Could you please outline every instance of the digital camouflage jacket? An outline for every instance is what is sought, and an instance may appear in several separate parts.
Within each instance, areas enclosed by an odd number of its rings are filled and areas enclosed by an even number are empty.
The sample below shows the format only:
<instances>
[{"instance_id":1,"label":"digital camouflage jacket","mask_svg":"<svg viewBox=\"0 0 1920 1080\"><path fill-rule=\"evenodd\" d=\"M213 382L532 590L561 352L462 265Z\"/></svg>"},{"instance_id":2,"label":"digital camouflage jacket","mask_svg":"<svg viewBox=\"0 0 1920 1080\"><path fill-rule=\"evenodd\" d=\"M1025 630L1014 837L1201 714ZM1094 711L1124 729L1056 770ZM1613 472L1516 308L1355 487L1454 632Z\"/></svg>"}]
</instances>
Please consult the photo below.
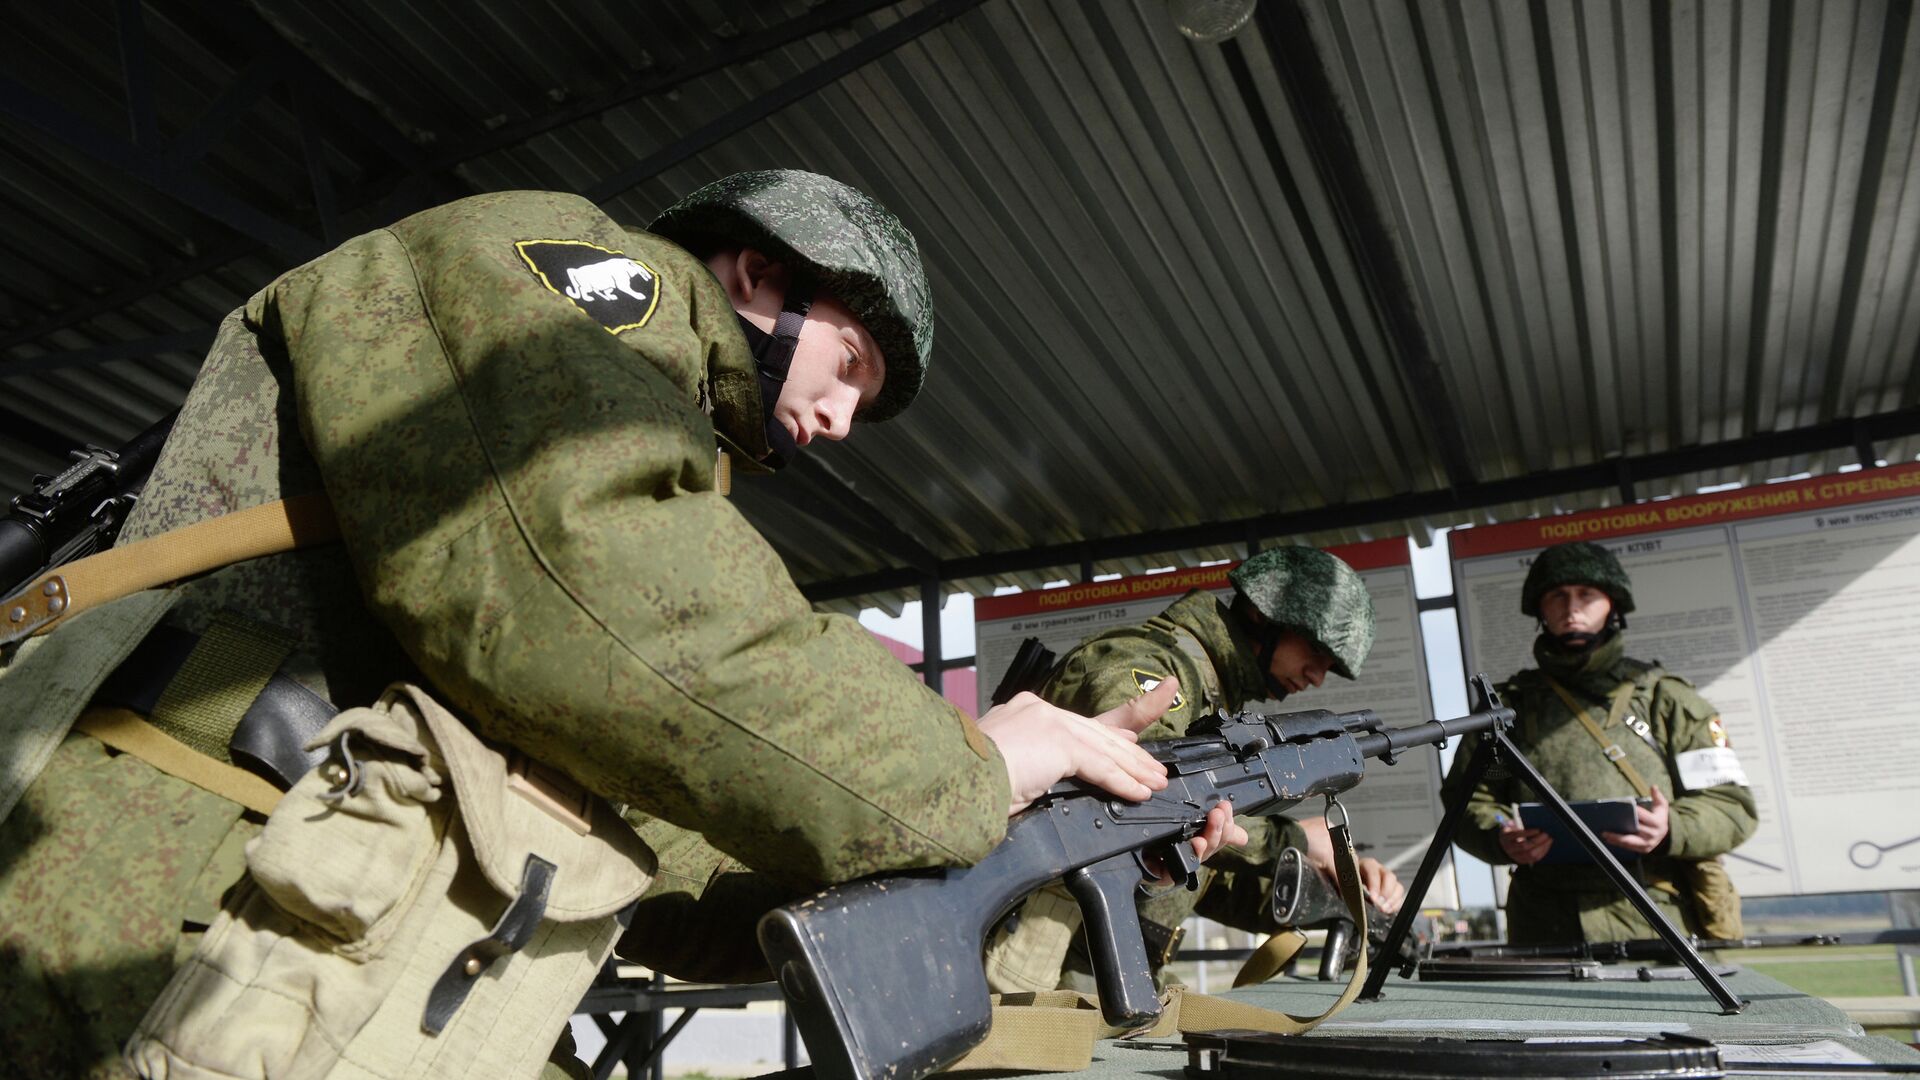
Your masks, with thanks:
<instances>
[{"instance_id":1,"label":"digital camouflage jacket","mask_svg":"<svg viewBox=\"0 0 1920 1080\"><path fill-rule=\"evenodd\" d=\"M1540 667L1519 672L1498 689L1517 715L1515 742L1557 791L1569 801L1635 796L1633 786L1547 682L1550 675L1582 703L1597 725L1608 722L1608 695L1625 682L1635 686L1618 727L1603 731L1621 748L1642 777L1670 799L1669 837L1662 851L1626 865L1638 871L1678 926L1692 925L1693 911L1686 909L1680 861L1709 859L1732 850L1750 836L1758 823L1754 799L1744 782L1715 783L1691 790L1682 780L1683 755L1729 747L1718 713L1685 679L1670 674L1654 678L1653 666L1625 657L1625 634L1615 634L1610 640L1579 656L1561 651L1545 634L1536 640L1534 653ZM1545 865L1515 868L1507 904L1510 939L1517 943L1624 940L1654 936L1645 921L1594 866ZM1465 851L1492 864L1510 863L1498 844L1499 823L1520 802L1538 801L1522 782L1512 778L1481 784L1473 793L1458 842ZM1456 791L1468 757L1457 756L1444 790ZM1636 733L1636 719L1648 727L1645 737Z\"/></svg>"},{"instance_id":2,"label":"digital camouflage jacket","mask_svg":"<svg viewBox=\"0 0 1920 1080\"><path fill-rule=\"evenodd\" d=\"M962 714L931 693L853 620L813 612L766 541L714 490L716 428L757 433L763 424L750 358L728 298L701 262L665 240L619 226L575 196L518 191L463 199L360 237L280 277L225 321L122 540L129 542L278 498L324 489L337 514L345 542L236 565L187 583L169 621L199 631L223 609L272 626L298 639L283 671L343 707L368 703L393 678L424 679L481 734L556 766L613 802L702 835L716 849L796 889L909 867L972 863L1003 837L1009 780L997 751ZM239 843L252 828L238 807L74 734L0 829L0 1040L32 1074L79 1074L117 1046L192 943L183 937L239 872ZM5 705L31 708L32 686L0 678Z\"/></svg>"}]
</instances>

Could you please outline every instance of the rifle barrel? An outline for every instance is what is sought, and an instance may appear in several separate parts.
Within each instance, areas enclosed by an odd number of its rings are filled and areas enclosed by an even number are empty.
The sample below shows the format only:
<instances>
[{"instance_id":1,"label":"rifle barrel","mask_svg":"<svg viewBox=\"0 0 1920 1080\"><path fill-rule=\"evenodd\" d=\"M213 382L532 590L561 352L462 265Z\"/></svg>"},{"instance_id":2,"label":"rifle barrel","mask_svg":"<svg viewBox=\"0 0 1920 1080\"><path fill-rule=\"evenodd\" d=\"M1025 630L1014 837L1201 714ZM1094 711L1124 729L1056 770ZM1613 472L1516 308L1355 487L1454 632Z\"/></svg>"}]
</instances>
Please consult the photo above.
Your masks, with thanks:
<instances>
[{"instance_id":1,"label":"rifle barrel","mask_svg":"<svg viewBox=\"0 0 1920 1080\"><path fill-rule=\"evenodd\" d=\"M1511 724L1514 715L1511 709L1499 707L1482 710L1459 718L1429 721L1405 727L1385 729L1376 733L1355 735L1355 741L1363 756L1368 758L1388 756L1409 748L1440 743L1451 737L1484 733L1494 728Z\"/></svg>"}]
</instances>

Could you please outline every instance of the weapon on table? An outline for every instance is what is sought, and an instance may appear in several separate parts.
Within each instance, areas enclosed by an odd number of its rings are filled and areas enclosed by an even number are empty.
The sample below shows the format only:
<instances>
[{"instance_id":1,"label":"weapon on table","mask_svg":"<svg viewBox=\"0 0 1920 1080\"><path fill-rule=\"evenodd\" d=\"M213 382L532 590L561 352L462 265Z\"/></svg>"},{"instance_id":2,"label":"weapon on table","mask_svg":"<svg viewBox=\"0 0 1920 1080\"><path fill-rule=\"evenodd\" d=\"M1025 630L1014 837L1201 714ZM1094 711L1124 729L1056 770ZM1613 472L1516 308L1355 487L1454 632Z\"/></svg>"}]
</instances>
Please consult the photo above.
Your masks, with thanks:
<instances>
[{"instance_id":1,"label":"weapon on table","mask_svg":"<svg viewBox=\"0 0 1920 1080\"><path fill-rule=\"evenodd\" d=\"M1275 928L1325 931L1318 974L1322 981L1335 981L1357 958L1360 947L1368 948L1375 965L1389 961L1380 951L1386 943L1390 920L1369 900L1366 904L1369 932L1364 943L1357 939L1354 919L1336 888L1306 860L1302 850L1289 846L1276 857L1271 895L1271 917ZM1419 961L1419 941L1411 934L1399 944L1391 966ZM1410 895L1406 902L1416 902Z\"/></svg>"},{"instance_id":2,"label":"weapon on table","mask_svg":"<svg viewBox=\"0 0 1920 1080\"><path fill-rule=\"evenodd\" d=\"M130 507L135 502L178 415L175 411L148 428L116 452L90 446L68 452L74 462L55 476L36 476L34 490L11 499L10 512L0 519L0 597L9 597L50 569L111 547Z\"/></svg>"},{"instance_id":3,"label":"weapon on table","mask_svg":"<svg viewBox=\"0 0 1920 1080\"><path fill-rule=\"evenodd\" d=\"M1507 736L1515 714L1502 705L1484 674L1470 680L1474 711L1466 717L1385 729L1370 711L1342 715L1322 710L1280 715L1216 715L1196 723L1185 738L1146 745L1168 769L1169 786L1136 804L1078 782L1063 782L1010 821L1005 840L973 867L882 875L842 885L767 914L759 925L759 939L822 1080L917 1080L959 1059L987 1036L993 1014L980 956L988 929L1022 897L1052 880L1063 880L1083 911L1105 1021L1116 1028L1142 1028L1159 1016L1160 1005L1136 922L1135 889L1156 862L1177 882L1193 884L1198 865L1188 840L1202 829L1208 810L1224 798L1240 813L1274 813L1314 795L1333 796L1361 782L1368 757L1391 763L1401 750L1470 735L1473 746L1464 789L1452 800L1408 896L1424 896L1465 812L1467 797L1496 760L1531 786L1728 1013L1744 1007ZM1418 902L1402 906L1382 950L1395 957L1411 929ZM1377 998L1390 964L1370 970L1364 994Z\"/></svg>"},{"instance_id":4,"label":"weapon on table","mask_svg":"<svg viewBox=\"0 0 1920 1080\"><path fill-rule=\"evenodd\" d=\"M1050 881L1063 880L1082 908L1105 1021L1115 1027L1138 1028L1155 1020L1161 1007L1137 924L1136 891L1155 859L1177 883L1192 885L1199 864L1187 840L1201 831L1209 808L1226 799L1238 813L1273 813L1316 795L1332 796L1361 782L1370 756L1392 762L1396 752L1462 735L1506 730L1513 718L1484 677L1475 678L1473 714L1396 729L1384 728L1371 712L1216 715L1194 723L1186 737L1146 745L1168 769L1168 787L1140 803L1123 800L1075 780L1061 783L1010 822L1005 840L975 866L880 876L842 885L770 913L760 923L759 938L809 1049L817 1073L827 1080L915 1080L956 1060L985 1037L992 1018L981 956L988 929L1019 900Z\"/></svg>"}]
</instances>

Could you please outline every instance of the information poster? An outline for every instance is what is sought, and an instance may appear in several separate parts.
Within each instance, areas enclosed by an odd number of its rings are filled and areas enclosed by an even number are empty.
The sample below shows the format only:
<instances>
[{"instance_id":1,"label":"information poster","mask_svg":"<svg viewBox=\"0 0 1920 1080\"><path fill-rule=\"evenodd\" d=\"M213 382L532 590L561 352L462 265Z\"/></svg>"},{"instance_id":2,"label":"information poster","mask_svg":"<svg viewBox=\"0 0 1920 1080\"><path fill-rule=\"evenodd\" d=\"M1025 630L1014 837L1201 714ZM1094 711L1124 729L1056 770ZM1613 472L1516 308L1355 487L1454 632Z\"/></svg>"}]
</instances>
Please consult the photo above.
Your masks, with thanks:
<instances>
[{"instance_id":1,"label":"information poster","mask_svg":"<svg viewBox=\"0 0 1920 1080\"><path fill-rule=\"evenodd\" d=\"M1628 619L1628 653L1688 678L1717 707L1759 804L1760 828L1727 862L1738 888L1748 896L1920 888L1920 465L1906 465L1453 532L1450 540L1467 667L1501 678L1531 664L1535 623L1519 613L1519 591L1533 556L1545 546L1571 540L1596 541L1615 553L1631 577L1637 609Z\"/></svg>"},{"instance_id":2,"label":"information poster","mask_svg":"<svg viewBox=\"0 0 1920 1080\"><path fill-rule=\"evenodd\" d=\"M976 600L975 607L979 708L983 711L1023 639L1034 636L1059 655L1104 630L1143 622L1192 589L1203 589L1226 601L1232 597L1228 563L1204 568L1087 583ZM1357 683L1330 675L1323 687L1291 697L1285 704L1253 703L1248 708L1281 711L1304 709L1373 710L1388 724L1399 727L1429 719L1427 678L1407 541L1394 538L1328 549L1359 571L1376 606L1376 639ZM1365 782L1341 798L1352 818L1354 838L1362 854L1382 860L1409 882L1441 816L1438 754L1430 751L1404 753L1395 767L1370 760ZM1458 907L1457 887L1450 859L1429 891L1429 905ZM1325 801L1316 799L1294 809L1294 816L1313 817L1322 814Z\"/></svg>"}]
</instances>

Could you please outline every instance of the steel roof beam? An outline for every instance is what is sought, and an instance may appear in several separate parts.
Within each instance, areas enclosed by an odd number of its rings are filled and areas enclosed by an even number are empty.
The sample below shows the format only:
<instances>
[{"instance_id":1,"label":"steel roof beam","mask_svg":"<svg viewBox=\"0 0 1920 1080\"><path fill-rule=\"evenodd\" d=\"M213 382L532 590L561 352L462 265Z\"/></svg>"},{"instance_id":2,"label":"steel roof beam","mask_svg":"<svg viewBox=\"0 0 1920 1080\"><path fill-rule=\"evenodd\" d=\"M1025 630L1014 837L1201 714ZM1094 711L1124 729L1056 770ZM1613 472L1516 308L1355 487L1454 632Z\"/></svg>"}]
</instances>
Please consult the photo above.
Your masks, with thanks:
<instances>
[{"instance_id":1,"label":"steel roof beam","mask_svg":"<svg viewBox=\"0 0 1920 1080\"><path fill-rule=\"evenodd\" d=\"M1886 10L1874 90L1837 305L1835 334L1823 365L1821 350L1809 350L1806 379L1820 378L1818 416L1831 417L1843 413L1848 357L1861 307L1862 286L1874 230L1887 227L1876 210L1886 167L1893 117L1904 65L1908 32L1913 13L1913 0L1895 0ZM1803 384L1801 400L1806 403L1812 396ZM1871 468L1871 457L1863 463Z\"/></svg>"},{"instance_id":2,"label":"steel roof beam","mask_svg":"<svg viewBox=\"0 0 1920 1080\"><path fill-rule=\"evenodd\" d=\"M1464 427L1419 318L1413 290L1392 241L1392 231L1377 202L1357 150L1358 143L1343 110L1298 0L1269 0L1256 6L1254 17L1260 37L1270 54L1295 122L1311 152L1315 171L1335 210L1359 275L1375 307L1395 358L1419 407L1416 411L1451 486L1470 486L1476 482ZM1272 119L1248 82L1236 79L1244 104L1257 128L1276 174L1285 175L1286 163L1276 158L1277 140L1269 138ZM1230 52L1241 47L1231 40L1222 47Z\"/></svg>"},{"instance_id":3,"label":"steel roof beam","mask_svg":"<svg viewBox=\"0 0 1920 1080\"><path fill-rule=\"evenodd\" d=\"M681 137L632 166L596 183L580 194L602 205L645 181L825 87L978 6L985 0L939 0L849 47L829 59Z\"/></svg>"},{"instance_id":4,"label":"steel roof beam","mask_svg":"<svg viewBox=\"0 0 1920 1080\"><path fill-rule=\"evenodd\" d=\"M645 73L605 93L504 126L432 158L425 167L427 171L448 171L467 161L520 144L556 128L597 116L613 109L671 89L725 67L749 61L822 32L838 28L856 18L896 4L900 0L853 0L824 6L771 27L738 36L723 46L664 70Z\"/></svg>"},{"instance_id":5,"label":"steel roof beam","mask_svg":"<svg viewBox=\"0 0 1920 1080\"><path fill-rule=\"evenodd\" d=\"M135 145L152 148L158 144L160 139L152 92L152 85L142 13L142 0L115 0L114 13L129 120L130 138Z\"/></svg>"},{"instance_id":6,"label":"steel roof beam","mask_svg":"<svg viewBox=\"0 0 1920 1080\"><path fill-rule=\"evenodd\" d=\"M149 274L116 290L86 299L72 306L50 314L0 339L0 354L86 320L125 309L144 299L179 285L189 279L211 272L236 261L256 249L256 243L251 238L235 237L221 241L210 249L189 259ZM0 357L0 370L8 362Z\"/></svg>"},{"instance_id":7,"label":"steel roof beam","mask_svg":"<svg viewBox=\"0 0 1920 1080\"><path fill-rule=\"evenodd\" d=\"M13 440L64 460L69 450L77 448L77 441L54 430L40 421L0 405L0 434Z\"/></svg>"},{"instance_id":8,"label":"steel roof beam","mask_svg":"<svg viewBox=\"0 0 1920 1080\"><path fill-rule=\"evenodd\" d=\"M1608 460L1515 478L1223 522L947 560L939 564L939 579L947 581L1077 565L1084 556L1102 560L1240 543L1252 532L1267 537L1288 536L1370 525L1414 517L1435 516L1592 490L1616 488L1623 473L1637 480L1651 480L1860 445L1920 434L1920 406L1856 419L1848 419L1718 443ZM815 602L916 587L926 579L923 570L900 568L802 585L802 593Z\"/></svg>"},{"instance_id":9,"label":"steel roof beam","mask_svg":"<svg viewBox=\"0 0 1920 1080\"><path fill-rule=\"evenodd\" d=\"M22 359L0 359L0 379L119 360L141 358L169 352L204 353L215 337L215 327L205 328L129 341L116 342L84 349L50 353Z\"/></svg>"},{"instance_id":10,"label":"steel roof beam","mask_svg":"<svg viewBox=\"0 0 1920 1080\"><path fill-rule=\"evenodd\" d=\"M300 98L320 97L355 121L355 130L370 137L403 166L401 177L354 188L332 198L336 214L350 213L382 201L388 194L448 175L461 163L522 142L539 134L674 87L728 65L744 62L899 2L895 0L854 0L825 6L769 28L740 36L725 47L669 70L638 78L608 93L495 131L428 159L365 102L347 92L257 18L243 18L229 28L255 50L256 56L189 129L161 150L159 159L144 171L130 167L125 155L114 155L106 162L150 182L164 166L180 171L200 160L234 122L258 104L275 83L286 79ZM258 250L256 243L221 247L229 253L217 258L197 257L9 335L0 345L0 352L97 315L122 308L198 274ZM241 235L270 241L283 229L260 231L240 227ZM182 200L233 228L233 222L196 201ZM942 22L981 2L973 0L932 23ZM8 108L7 84L0 82L0 108ZM919 28L927 10L903 21Z\"/></svg>"},{"instance_id":11,"label":"steel roof beam","mask_svg":"<svg viewBox=\"0 0 1920 1080\"><path fill-rule=\"evenodd\" d=\"M0 75L0 111L20 122L105 165L132 176L239 233L265 242L292 262L298 263L320 252L324 246L308 233L200 179L193 172L168 160L157 148L141 147L104 132L10 76Z\"/></svg>"},{"instance_id":12,"label":"steel roof beam","mask_svg":"<svg viewBox=\"0 0 1920 1080\"><path fill-rule=\"evenodd\" d=\"M264 100L268 91L280 78L279 65L267 56L255 56L188 128L173 139L164 150L168 161L184 166L198 162L238 119Z\"/></svg>"}]
</instances>

